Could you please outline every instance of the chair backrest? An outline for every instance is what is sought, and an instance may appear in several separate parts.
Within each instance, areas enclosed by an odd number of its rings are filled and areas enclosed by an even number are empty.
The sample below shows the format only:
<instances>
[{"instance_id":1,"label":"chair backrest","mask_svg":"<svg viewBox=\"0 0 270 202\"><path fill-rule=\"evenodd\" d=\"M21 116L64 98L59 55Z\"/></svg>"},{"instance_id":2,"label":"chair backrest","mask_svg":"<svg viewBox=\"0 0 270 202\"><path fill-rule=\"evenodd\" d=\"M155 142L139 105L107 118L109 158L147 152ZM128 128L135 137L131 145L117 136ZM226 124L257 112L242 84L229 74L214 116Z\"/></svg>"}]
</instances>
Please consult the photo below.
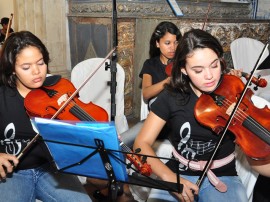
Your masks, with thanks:
<instances>
[{"instance_id":1,"label":"chair backrest","mask_svg":"<svg viewBox=\"0 0 270 202\"><path fill-rule=\"evenodd\" d=\"M253 70L264 47L263 43L257 40L250 38L239 38L232 42L230 47L233 61L234 69L241 69L245 72L249 73ZM257 179L258 173L254 172L251 168L247 161L245 156L238 146L236 148L236 167L238 174L247 190L247 195L250 202L252 201L253 194L253 190ZM266 88L260 88L260 86L256 92L252 89L255 94L265 99L270 100L269 93L265 93L270 90L270 84L268 84ZM257 77L260 75L269 82L270 78L270 70L257 70L254 75ZM262 55L261 61L259 64L264 61L265 58L270 54L268 50L265 55Z\"/></svg>"},{"instance_id":2,"label":"chair backrest","mask_svg":"<svg viewBox=\"0 0 270 202\"><path fill-rule=\"evenodd\" d=\"M110 85L107 83L111 81L111 74L110 69L105 70L105 63L96 71L96 70L105 58L92 58L83 61L79 63L72 69L71 74L71 81L77 89L84 82L86 78L94 72L95 72L91 78L79 92L79 98L82 102L87 103L92 102L97 105L105 109L110 117L111 115L111 96ZM116 83L117 82L115 98L116 110L115 123L117 130L118 134L122 133L128 129L128 124L126 118L124 114L124 93L125 73L122 67L117 63ZM110 60L107 60L108 64L110 64Z\"/></svg>"},{"instance_id":3,"label":"chair backrest","mask_svg":"<svg viewBox=\"0 0 270 202\"><path fill-rule=\"evenodd\" d=\"M264 47L263 43L257 40L251 38L247 38L243 37L244 38L239 38L233 41L230 46L231 50L232 57L233 63L235 69L243 69L244 72L250 73L253 69L254 68L259 57ZM268 84L266 88L261 88L259 87L257 91L254 91L255 94L266 99L270 102L270 84ZM257 70L254 74L257 78L259 74L260 76L268 81L269 83L270 79L270 69L266 69L268 70ZM259 64L264 61L265 58L269 55L269 51L267 50L266 49L266 54L262 55L261 61Z\"/></svg>"},{"instance_id":4,"label":"chair backrest","mask_svg":"<svg viewBox=\"0 0 270 202\"><path fill-rule=\"evenodd\" d=\"M141 121L146 119L148 115L149 111L148 106L148 104L144 101L143 96L141 91L141 106L140 115L140 119Z\"/></svg>"}]
</instances>

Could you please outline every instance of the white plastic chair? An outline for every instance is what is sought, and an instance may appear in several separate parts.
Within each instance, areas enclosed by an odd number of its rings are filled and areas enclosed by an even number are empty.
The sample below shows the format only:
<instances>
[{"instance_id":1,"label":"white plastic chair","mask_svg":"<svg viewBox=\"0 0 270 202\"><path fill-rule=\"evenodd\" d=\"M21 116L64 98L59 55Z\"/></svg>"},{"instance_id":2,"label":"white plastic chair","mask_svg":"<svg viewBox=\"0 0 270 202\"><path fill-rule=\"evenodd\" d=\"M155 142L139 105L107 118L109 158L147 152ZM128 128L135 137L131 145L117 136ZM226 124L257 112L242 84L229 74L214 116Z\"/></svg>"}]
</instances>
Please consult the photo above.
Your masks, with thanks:
<instances>
[{"instance_id":1,"label":"white plastic chair","mask_svg":"<svg viewBox=\"0 0 270 202\"><path fill-rule=\"evenodd\" d=\"M145 101L144 102L143 96L141 91L141 104L140 115L140 119L141 121L146 119L149 112L148 105Z\"/></svg>"},{"instance_id":2,"label":"white plastic chair","mask_svg":"<svg viewBox=\"0 0 270 202\"><path fill-rule=\"evenodd\" d=\"M255 66L258 59L265 45L261 42L257 40L250 38L238 38L232 42L230 47L233 61L234 68L237 69L243 69L244 72L250 73ZM255 72L255 76L261 75L262 78L266 79L267 82L268 80L268 85L264 88L259 87L257 91L254 91L254 94L259 96L269 101L270 101L270 66L269 69L265 70L258 70ZM267 49L265 54L262 57L261 62L263 62L265 58L269 55L269 51Z\"/></svg>"},{"instance_id":3,"label":"white plastic chair","mask_svg":"<svg viewBox=\"0 0 270 202\"><path fill-rule=\"evenodd\" d=\"M92 77L79 92L79 99L83 102L88 104L91 100L95 104L105 109L107 112L110 119L111 113L111 98L110 87L108 84L109 81L111 81L111 74L110 69L105 70L105 64L103 64ZM126 117L124 114L124 93L125 73L122 67L117 63L116 83L117 82L115 98L116 110L115 123L118 134L119 134L128 130L128 125ZM82 61L78 64L72 69L71 74L71 82L74 84L75 88L78 88L86 78L94 72L104 59L102 58L93 58ZM107 60L108 64L111 61Z\"/></svg>"},{"instance_id":4,"label":"white plastic chair","mask_svg":"<svg viewBox=\"0 0 270 202\"><path fill-rule=\"evenodd\" d=\"M232 42L230 47L233 61L234 68L239 70L240 69L249 74L255 66L258 59L264 47L263 43L257 40L250 38L239 38ZM243 183L246 188L249 201L251 202L253 197L253 191L258 175L259 174L252 170L247 161L245 156L241 150L237 146L236 151L236 168L239 175ZM255 95L257 95L269 101L270 99L269 93L270 89L270 83L268 86L264 88L259 87L257 91L255 91L252 89ZM269 82L270 78L270 70L257 70L255 73L256 78L259 74L260 75ZM262 62L268 56L269 52L267 49L266 54L262 56ZM244 81L245 84L245 80Z\"/></svg>"}]
</instances>

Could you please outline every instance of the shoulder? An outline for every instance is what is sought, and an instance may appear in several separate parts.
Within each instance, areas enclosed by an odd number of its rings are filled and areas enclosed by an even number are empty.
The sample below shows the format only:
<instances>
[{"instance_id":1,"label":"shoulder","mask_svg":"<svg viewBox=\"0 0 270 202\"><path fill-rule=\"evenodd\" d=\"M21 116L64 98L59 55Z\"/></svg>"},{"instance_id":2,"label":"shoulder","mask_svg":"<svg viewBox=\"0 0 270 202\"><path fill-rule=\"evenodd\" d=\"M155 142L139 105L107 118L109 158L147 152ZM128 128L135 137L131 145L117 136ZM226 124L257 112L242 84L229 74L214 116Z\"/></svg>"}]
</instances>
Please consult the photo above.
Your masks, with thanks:
<instances>
[{"instance_id":1,"label":"shoulder","mask_svg":"<svg viewBox=\"0 0 270 202\"><path fill-rule=\"evenodd\" d=\"M5 85L0 85L0 102L2 102L4 100L9 100L13 97L16 97L17 91L18 90L9 87L3 86Z\"/></svg>"},{"instance_id":2,"label":"shoulder","mask_svg":"<svg viewBox=\"0 0 270 202\"><path fill-rule=\"evenodd\" d=\"M150 74L151 76L152 72L157 72L155 71L159 68L157 68L160 64L159 57L156 57L148 59L144 62L142 69L140 73L140 77L142 77L143 74Z\"/></svg>"},{"instance_id":3,"label":"shoulder","mask_svg":"<svg viewBox=\"0 0 270 202\"><path fill-rule=\"evenodd\" d=\"M144 66L151 66L159 64L160 62L159 56L155 56L157 57L147 59L144 63Z\"/></svg>"}]
</instances>

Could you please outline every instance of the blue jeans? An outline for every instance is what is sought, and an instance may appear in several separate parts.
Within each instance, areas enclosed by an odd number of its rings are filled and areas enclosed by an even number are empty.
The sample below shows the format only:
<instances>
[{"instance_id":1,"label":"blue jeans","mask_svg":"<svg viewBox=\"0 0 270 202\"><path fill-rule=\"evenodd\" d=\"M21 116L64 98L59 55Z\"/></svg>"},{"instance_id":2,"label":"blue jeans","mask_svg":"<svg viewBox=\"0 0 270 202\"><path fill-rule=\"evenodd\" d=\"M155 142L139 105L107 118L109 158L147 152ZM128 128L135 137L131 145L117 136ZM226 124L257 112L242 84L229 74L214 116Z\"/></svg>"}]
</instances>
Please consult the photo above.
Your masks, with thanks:
<instances>
[{"instance_id":1,"label":"blue jeans","mask_svg":"<svg viewBox=\"0 0 270 202\"><path fill-rule=\"evenodd\" d=\"M194 201L201 202L230 202L234 201L241 202L247 202L248 200L245 188L242 183L239 177L237 176L222 176L224 177L219 177L220 180L224 182L227 186L227 192L223 193L215 189L215 188L210 182L206 176L200 187L198 198ZM176 202L178 201L174 196L174 195L164 190L152 189L148 198L147 202L151 202L164 201ZM181 175L181 177L182 177L194 183L194 184L197 182L198 176L193 176Z\"/></svg>"},{"instance_id":2,"label":"blue jeans","mask_svg":"<svg viewBox=\"0 0 270 202\"><path fill-rule=\"evenodd\" d=\"M6 178L6 180L0 182L0 191L1 201L16 202L34 202L38 199L45 202L84 202L91 202L90 198L87 194L82 185L76 176L71 175L62 173L54 173L49 171L49 165L45 165L34 169L20 170L12 173L12 176Z\"/></svg>"}]
</instances>

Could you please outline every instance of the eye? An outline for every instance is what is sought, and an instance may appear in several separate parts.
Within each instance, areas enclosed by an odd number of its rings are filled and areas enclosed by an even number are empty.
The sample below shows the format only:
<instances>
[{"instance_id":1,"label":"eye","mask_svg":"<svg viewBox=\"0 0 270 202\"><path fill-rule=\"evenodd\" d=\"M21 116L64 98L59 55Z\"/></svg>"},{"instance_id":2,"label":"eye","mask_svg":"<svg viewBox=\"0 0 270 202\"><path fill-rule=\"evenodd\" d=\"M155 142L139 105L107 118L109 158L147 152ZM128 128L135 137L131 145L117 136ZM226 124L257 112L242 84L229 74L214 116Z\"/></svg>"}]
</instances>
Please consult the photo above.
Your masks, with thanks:
<instances>
[{"instance_id":1,"label":"eye","mask_svg":"<svg viewBox=\"0 0 270 202\"><path fill-rule=\"evenodd\" d=\"M201 70L195 70L195 73L198 74L202 72Z\"/></svg>"},{"instance_id":2,"label":"eye","mask_svg":"<svg viewBox=\"0 0 270 202\"><path fill-rule=\"evenodd\" d=\"M171 43L168 41L166 41L165 44L168 45Z\"/></svg>"},{"instance_id":3,"label":"eye","mask_svg":"<svg viewBox=\"0 0 270 202\"><path fill-rule=\"evenodd\" d=\"M23 70L27 70L31 67L29 65L25 65L23 66L22 67Z\"/></svg>"},{"instance_id":4,"label":"eye","mask_svg":"<svg viewBox=\"0 0 270 202\"><path fill-rule=\"evenodd\" d=\"M45 64L44 60L43 59L39 61L38 60L37 65L41 66Z\"/></svg>"},{"instance_id":5,"label":"eye","mask_svg":"<svg viewBox=\"0 0 270 202\"><path fill-rule=\"evenodd\" d=\"M197 74L201 73L202 72L202 68L194 68L194 72Z\"/></svg>"}]
</instances>

